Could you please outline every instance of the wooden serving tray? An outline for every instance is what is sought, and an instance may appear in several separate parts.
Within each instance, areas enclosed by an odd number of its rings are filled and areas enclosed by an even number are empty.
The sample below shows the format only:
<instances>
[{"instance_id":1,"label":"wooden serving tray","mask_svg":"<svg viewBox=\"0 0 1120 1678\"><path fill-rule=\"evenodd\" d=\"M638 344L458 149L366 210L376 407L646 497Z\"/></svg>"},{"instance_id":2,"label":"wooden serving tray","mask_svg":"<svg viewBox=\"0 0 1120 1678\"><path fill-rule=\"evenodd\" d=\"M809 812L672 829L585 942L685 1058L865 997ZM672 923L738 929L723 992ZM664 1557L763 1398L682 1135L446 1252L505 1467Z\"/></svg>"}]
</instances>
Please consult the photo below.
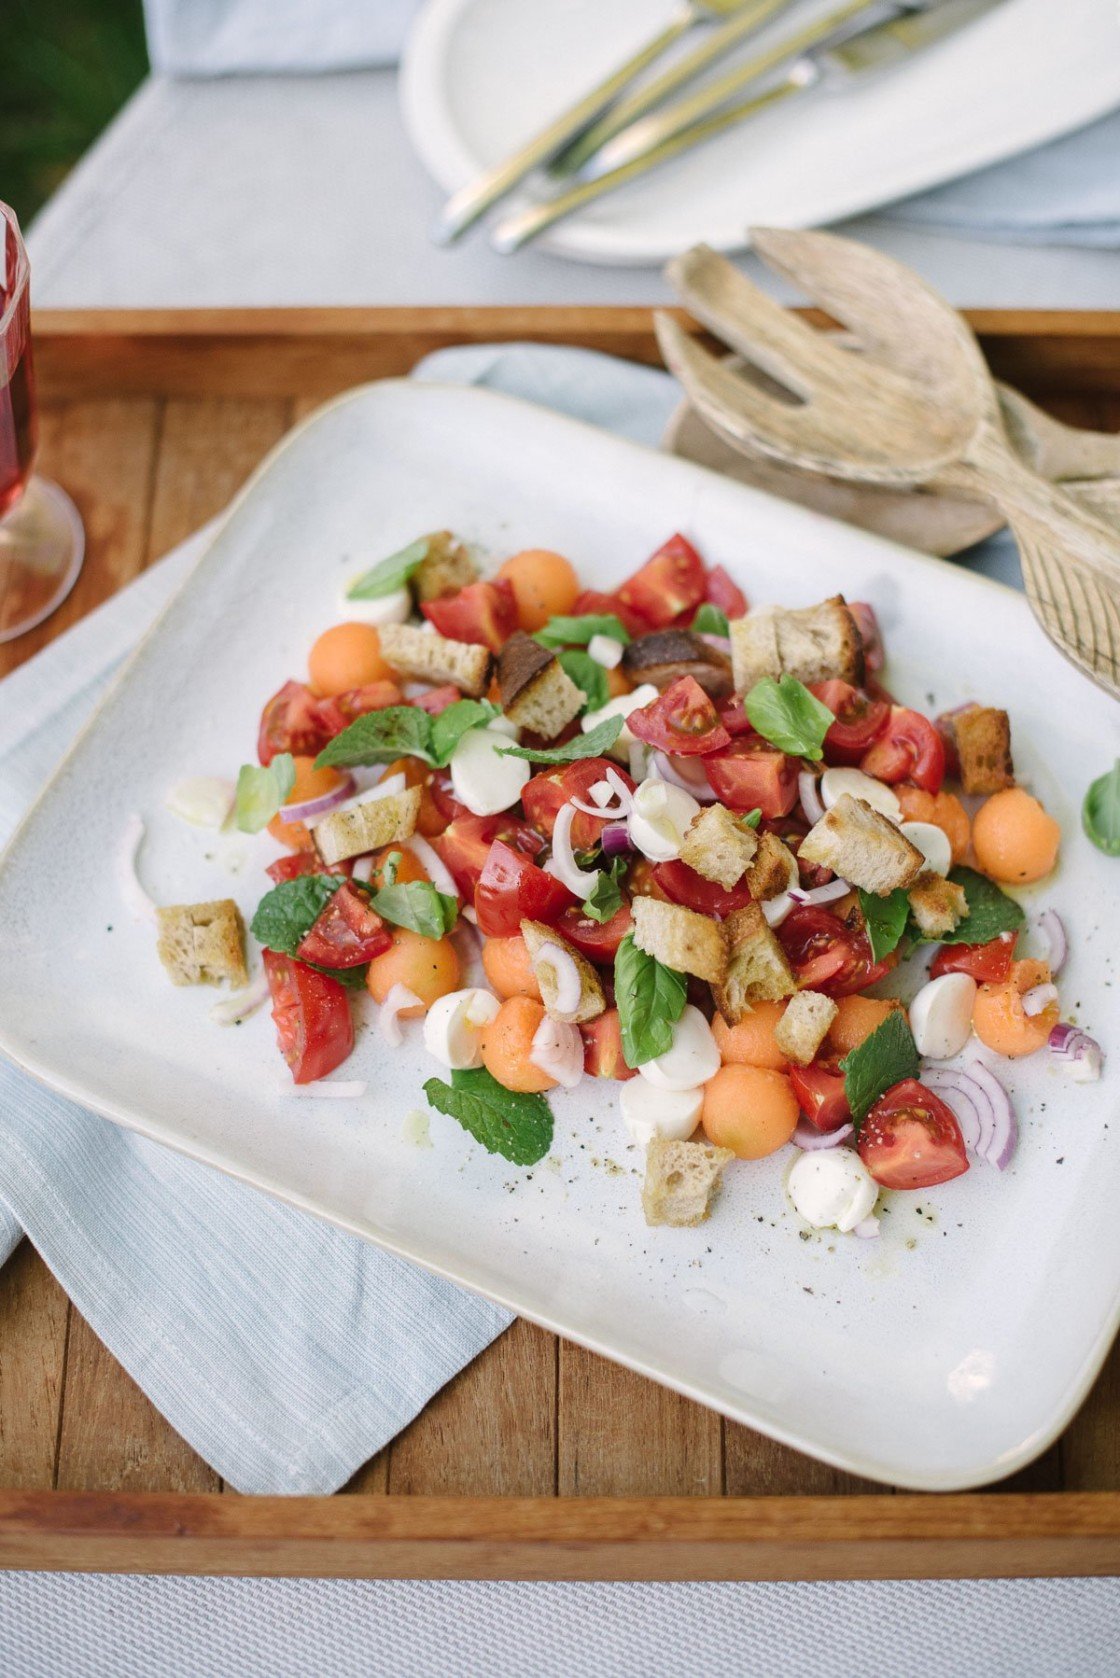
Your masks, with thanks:
<instances>
[{"instance_id":1,"label":"wooden serving tray","mask_svg":"<svg viewBox=\"0 0 1120 1678\"><path fill-rule=\"evenodd\" d=\"M1120 1346L1066 1434L1029 1468L992 1491L950 1496L898 1495L804 1457L525 1322L518 1322L459 1376L335 1498L238 1498L167 1425L96 1338L26 1242L0 1273L0 1565L13 1568L345 1576L576 1578L804 1578L1111 1574L1120 1571ZM50 621L0 652L0 674L14 667L215 514L291 424L332 394L370 378L405 374L429 350L457 343L525 339L590 347L653 363L658 358L648 309L472 309L42 313L35 320L44 470L71 491L86 521L89 559L73 595ZM978 313L971 317L995 370L1067 420L1103 429L1120 427L1120 314Z\"/></svg>"}]
</instances>

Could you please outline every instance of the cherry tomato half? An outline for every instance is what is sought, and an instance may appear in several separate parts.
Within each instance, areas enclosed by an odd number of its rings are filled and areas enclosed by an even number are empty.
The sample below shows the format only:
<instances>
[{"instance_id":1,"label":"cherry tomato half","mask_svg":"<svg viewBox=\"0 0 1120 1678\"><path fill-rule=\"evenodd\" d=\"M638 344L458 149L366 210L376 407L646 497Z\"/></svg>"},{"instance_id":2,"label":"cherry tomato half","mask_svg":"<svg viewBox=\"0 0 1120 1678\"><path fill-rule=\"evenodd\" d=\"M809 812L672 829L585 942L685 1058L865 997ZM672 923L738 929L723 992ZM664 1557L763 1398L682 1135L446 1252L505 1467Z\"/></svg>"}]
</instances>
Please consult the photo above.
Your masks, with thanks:
<instances>
[{"instance_id":1,"label":"cherry tomato half","mask_svg":"<svg viewBox=\"0 0 1120 1678\"><path fill-rule=\"evenodd\" d=\"M806 1067L790 1066L788 1076L802 1112L808 1121L818 1130L825 1133L838 1129L849 1121L851 1116L845 1085L844 1075L835 1068L819 1063L814 1063Z\"/></svg>"},{"instance_id":2,"label":"cherry tomato half","mask_svg":"<svg viewBox=\"0 0 1120 1678\"><path fill-rule=\"evenodd\" d=\"M888 725L891 710L887 702L872 699L861 690L839 679L810 684L811 691L833 714L836 719L826 733L823 746L825 760L832 765L855 766Z\"/></svg>"},{"instance_id":3,"label":"cherry tomato half","mask_svg":"<svg viewBox=\"0 0 1120 1678\"><path fill-rule=\"evenodd\" d=\"M584 1068L589 1075L621 1081L625 1081L637 1075L636 1070L628 1067L623 1057L619 1014L616 1008L610 1008L592 1021L583 1023L579 1028L584 1041Z\"/></svg>"},{"instance_id":4,"label":"cherry tomato half","mask_svg":"<svg viewBox=\"0 0 1120 1678\"><path fill-rule=\"evenodd\" d=\"M976 945L958 944L941 946L930 966L930 979L949 973L966 973L981 983L1003 983L1010 975L1017 934L1007 931L988 943Z\"/></svg>"},{"instance_id":5,"label":"cherry tomato half","mask_svg":"<svg viewBox=\"0 0 1120 1678\"><path fill-rule=\"evenodd\" d=\"M652 877L664 896L671 901L693 909L702 914L725 917L751 901L750 890L743 881L728 891L717 882L708 880L679 859L657 864L653 868Z\"/></svg>"},{"instance_id":6,"label":"cherry tomato half","mask_svg":"<svg viewBox=\"0 0 1120 1678\"><path fill-rule=\"evenodd\" d=\"M509 937L519 933L522 920L529 919L551 923L576 902L575 895L557 879L500 840L494 840L476 888L474 902L479 928L486 936Z\"/></svg>"},{"instance_id":7,"label":"cherry tomato half","mask_svg":"<svg viewBox=\"0 0 1120 1678\"><path fill-rule=\"evenodd\" d=\"M543 839L529 827L508 814L480 818L468 812L456 816L442 833L432 839L433 846L453 876L463 896L471 901L495 840L499 839L522 855L532 858L545 848Z\"/></svg>"},{"instance_id":8,"label":"cherry tomato half","mask_svg":"<svg viewBox=\"0 0 1120 1678\"><path fill-rule=\"evenodd\" d=\"M517 607L512 585L508 579L500 578L492 581L471 583L452 595L425 602L422 606L423 613L441 635L464 642L485 645L496 655L518 627Z\"/></svg>"},{"instance_id":9,"label":"cherry tomato half","mask_svg":"<svg viewBox=\"0 0 1120 1678\"><path fill-rule=\"evenodd\" d=\"M871 1176L885 1188L906 1190L928 1188L954 1179L969 1169L965 1145L957 1120L947 1105L915 1079L907 1079L886 1092L872 1108L859 1129L858 1151Z\"/></svg>"},{"instance_id":10,"label":"cherry tomato half","mask_svg":"<svg viewBox=\"0 0 1120 1678\"><path fill-rule=\"evenodd\" d=\"M892 706L886 728L860 761L859 767L868 775L888 783L908 781L933 795L940 790L946 773L946 754L943 740L933 723L919 713L906 707Z\"/></svg>"},{"instance_id":11,"label":"cherry tomato half","mask_svg":"<svg viewBox=\"0 0 1120 1678\"><path fill-rule=\"evenodd\" d=\"M612 964L622 941L632 929L633 919L629 904L624 904L609 921L599 923L584 913L581 905L576 905L565 910L557 923L558 929L569 943L589 960L602 965Z\"/></svg>"},{"instance_id":12,"label":"cherry tomato half","mask_svg":"<svg viewBox=\"0 0 1120 1678\"><path fill-rule=\"evenodd\" d=\"M869 942L862 927L849 925L826 909L807 905L793 909L777 930L778 937L798 979L799 987L817 990L833 997L855 994L881 979L890 970L887 963L873 961Z\"/></svg>"},{"instance_id":13,"label":"cherry tomato half","mask_svg":"<svg viewBox=\"0 0 1120 1678\"><path fill-rule=\"evenodd\" d=\"M743 616L747 609L747 600L742 591L723 567L717 565L708 571L706 596L707 600L722 610L730 620Z\"/></svg>"},{"instance_id":14,"label":"cherry tomato half","mask_svg":"<svg viewBox=\"0 0 1120 1678\"><path fill-rule=\"evenodd\" d=\"M685 612L692 612L704 600L707 580L702 559L686 538L678 533L672 536L638 571L619 587L616 594L623 605L640 616L650 628L665 628Z\"/></svg>"},{"instance_id":15,"label":"cherry tomato half","mask_svg":"<svg viewBox=\"0 0 1120 1678\"><path fill-rule=\"evenodd\" d=\"M352 863L348 861L329 865L323 863L314 849L302 849L277 858L266 867L266 872L273 881L280 883L299 877L312 874L328 874L349 876L352 871Z\"/></svg>"},{"instance_id":16,"label":"cherry tomato half","mask_svg":"<svg viewBox=\"0 0 1120 1678\"><path fill-rule=\"evenodd\" d=\"M366 896L349 882L336 890L298 946L297 954L300 960L335 969L346 969L365 964L391 948L392 937L383 920L373 911Z\"/></svg>"},{"instance_id":17,"label":"cherry tomato half","mask_svg":"<svg viewBox=\"0 0 1120 1678\"><path fill-rule=\"evenodd\" d=\"M295 756L315 757L331 737L325 730L319 702L308 686L293 680L287 682L267 702L261 715L258 738L258 756L261 764L267 766L277 754L288 752Z\"/></svg>"},{"instance_id":18,"label":"cherry tomato half","mask_svg":"<svg viewBox=\"0 0 1120 1678\"><path fill-rule=\"evenodd\" d=\"M353 1024L347 995L340 982L280 953L264 950L263 961L272 999L272 1015L276 1026L279 1045L296 1083L308 1083L326 1076L348 1057L354 1042Z\"/></svg>"},{"instance_id":19,"label":"cherry tomato half","mask_svg":"<svg viewBox=\"0 0 1120 1678\"><path fill-rule=\"evenodd\" d=\"M766 819L777 819L790 813L798 799L799 760L761 742L757 736L744 736L732 740L728 748L704 758L703 767L711 789L722 802L737 810L748 811L758 808Z\"/></svg>"},{"instance_id":20,"label":"cherry tomato half","mask_svg":"<svg viewBox=\"0 0 1120 1678\"><path fill-rule=\"evenodd\" d=\"M629 775L609 759L596 757L579 760L571 765L542 772L532 777L522 790L521 800L527 820L544 835L551 837L559 809L574 796L588 804L590 787L604 780L607 770L614 770L631 793L636 786ZM591 849L599 840L608 820L577 810L574 815L571 833L572 846L578 850Z\"/></svg>"},{"instance_id":21,"label":"cherry tomato half","mask_svg":"<svg viewBox=\"0 0 1120 1678\"><path fill-rule=\"evenodd\" d=\"M635 737L664 752L686 756L703 755L722 750L731 744L731 736L720 720L712 700L692 676L683 675L645 707L630 713L626 724Z\"/></svg>"}]
</instances>

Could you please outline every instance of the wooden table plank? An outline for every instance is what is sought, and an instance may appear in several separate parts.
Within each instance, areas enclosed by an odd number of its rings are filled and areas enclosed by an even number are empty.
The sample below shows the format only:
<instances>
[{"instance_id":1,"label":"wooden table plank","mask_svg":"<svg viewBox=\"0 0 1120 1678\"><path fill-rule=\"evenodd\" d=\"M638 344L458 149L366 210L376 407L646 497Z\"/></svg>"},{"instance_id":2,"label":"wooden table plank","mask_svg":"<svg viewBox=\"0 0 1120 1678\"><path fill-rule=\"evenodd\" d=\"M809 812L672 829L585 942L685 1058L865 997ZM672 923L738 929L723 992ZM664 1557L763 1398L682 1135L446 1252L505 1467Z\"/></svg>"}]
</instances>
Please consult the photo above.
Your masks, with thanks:
<instances>
[{"instance_id":1,"label":"wooden table plank","mask_svg":"<svg viewBox=\"0 0 1120 1678\"><path fill-rule=\"evenodd\" d=\"M620 1366L607 1361L569 1342L559 1343L559 1387L558 1490L562 1496L719 1496L723 1489L721 1418L711 1411Z\"/></svg>"},{"instance_id":2,"label":"wooden table plank","mask_svg":"<svg viewBox=\"0 0 1120 1678\"><path fill-rule=\"evenodd\" d=\"M28 1242L24 1241L0 1271L0 1485L5 1488L50 1489L54 1484L69 1310L67 1297Z\"/></svg>"}]
</instances>

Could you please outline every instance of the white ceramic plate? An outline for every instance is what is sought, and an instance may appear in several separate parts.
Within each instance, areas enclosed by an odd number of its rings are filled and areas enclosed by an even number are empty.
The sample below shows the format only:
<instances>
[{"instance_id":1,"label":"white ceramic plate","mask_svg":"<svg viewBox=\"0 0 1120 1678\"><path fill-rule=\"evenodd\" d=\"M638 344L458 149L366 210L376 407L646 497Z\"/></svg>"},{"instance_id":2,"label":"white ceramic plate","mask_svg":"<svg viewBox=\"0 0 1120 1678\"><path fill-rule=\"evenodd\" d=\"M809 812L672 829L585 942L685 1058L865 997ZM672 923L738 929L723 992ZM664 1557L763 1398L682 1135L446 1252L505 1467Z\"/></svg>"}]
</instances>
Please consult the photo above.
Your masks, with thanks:
<instances>
[{"instance_id":1,"label":"white ceramic plate","mask_svg":"<svg viewBox=\"0 0 1120 1678\"><path fill-rule=\"evenodd\" d=\"M500 556L532 544L564 551L597 586L612 586L678 527L738 577L754 602L810 603L839 588L876 604L888 639L891 686L925 707L979 695L1012 708L1019 772L1033 780L1066 831L1062 870L1043 896L1068 918L1074 950L1063 990L1089 1029L1114 1031L1114 943L1101 907L1120 867L1091 849L1076 819L1083 787L1117 755L1118 711L1049 649L1021 598L981 579L545 411L491 393L406 383L368 385L322 410L273 454L238 500L198 571L152 633L13 843L0 872L5 984L0 1047L40 1079L99 1112L328 1218L771 1435L853 1471L911 1487L958 1488L1007 1474L1046 1446L1084 1394L1115 1331L1119 1274L1116 1072L1096 1087L1071 1086L1040 1057L1012 1071L1024 1141L1005 1176L981 1166L933 1193L895 1197L879 1242L809 1235L782 1197L791 1153L732 1170L711 1221L697 1230L647 1229L639 1207L640 1154L627 1143L609 1083L556 1096L553 1156L529 1172L483 1153L450 1119L432 1114L430 1151L408 1142L404 1124L432 1070L413 1029L405 1049L390 1054L370 1029L339 1076L370 1080L362 1101L294 1100L266 1011L237 1030L210 1022L214 991L174 989L158 965L151 926L129 920L112 862L132 810L149 824L140 870L158 902L234 895L251 914L274 846L268 838L221 840L182 825L162 807L168 785L185 774L230 773L252 756L261 702L304 664L310 639L337 616L337 589L362 554L391 552L424 528L451 527Z\"/></svg>"},{"instance_id":2,"label":"white ceramic plate","mask_svg":"<svg viewBox=\"0 0 1120 1678\"><path fill-rule=\"evenodd\" d=\"M743 247L748 225L810 226L831 223L983 167L1084 124L1120 103L1120 71L1115 0L1008 0L994 12L894 72L793 99L587 208L542 238L544 248L590 262L654 265L702 240L724 250ZM413 28L401 70L402 111L410 137L430 173L449 193L511 152L651 35L673 8L664 0L434 0L429 0ZM831 0L803 0L780 27L786 33L793 17L831 9Z\"/></svg>"}]
</instances>

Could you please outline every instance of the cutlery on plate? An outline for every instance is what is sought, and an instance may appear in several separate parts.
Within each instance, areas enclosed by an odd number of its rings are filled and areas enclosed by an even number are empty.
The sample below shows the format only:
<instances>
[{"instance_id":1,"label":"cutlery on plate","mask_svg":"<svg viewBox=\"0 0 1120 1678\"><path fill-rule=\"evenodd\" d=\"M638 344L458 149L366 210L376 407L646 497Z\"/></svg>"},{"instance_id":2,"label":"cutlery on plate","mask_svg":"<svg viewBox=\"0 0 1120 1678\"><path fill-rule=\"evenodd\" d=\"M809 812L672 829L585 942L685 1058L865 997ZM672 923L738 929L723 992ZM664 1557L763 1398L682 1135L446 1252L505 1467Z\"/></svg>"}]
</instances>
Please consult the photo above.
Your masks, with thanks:
<instances>
[{"instance_id":1,"label":"cutlery on plate","mask_svg":"<svg viewBox=\"0 0 1120 1678\"><path fill-rule=\"evenodd\" d=\"M992 10L1005 0L943 0L919 10L901 10L897 4L877 4L869 22L867 0L851 0L692 95L635 123L610 141L599 156L605 170L565 191L513 212L493 229L490 243L503 254L515 251L570 214L658 166L711 139L786 98L817 87L844 88L863 75L892 69ZM739 101L726 103L732 94L755 83L784 64L782 78Z\"/></svg>"},{"instance_id":2,"label":"cutlery on plate","mask_svg":"<svg viewBox=\"0 0 1120 1678\"><path fill-rule=\"evenodd\" d=\"M781 463L855 482L897 486L937 480L965 496L981 494L997 503L1017 539L1028 598L1045 632L1068 658L1113 696L1120 697L1120 526L1107 518L1107 499L1075 494L1045 479L1017 453L1008 437L995 386L971 330L955 311L902 264L849 240L822 233L752 228L752 243L763 259L853 333L864 353L855 356L783 308L724 258L701 246L668 264L667 276L694 315L782 391L748 383L694 339L669 315L658 311L655 324L663 356L707 421L731 441Z\"/></svg>"},{"instance_id":3,"label":"cutlery on plate","mask_svg":"<svg viewBox=\"0 0 1120 1678\"><path fill-rule=\"evenodd\" d=\"M633 80L697 25L726 17L735 27L734 41L743 39L788 5L791 0L684 0L664 27L603 80L506 159L469 182L445 203L432 232L436 244L453 243L536 168L548 163L600 115Z\"/></svg>"}]
</instances>

